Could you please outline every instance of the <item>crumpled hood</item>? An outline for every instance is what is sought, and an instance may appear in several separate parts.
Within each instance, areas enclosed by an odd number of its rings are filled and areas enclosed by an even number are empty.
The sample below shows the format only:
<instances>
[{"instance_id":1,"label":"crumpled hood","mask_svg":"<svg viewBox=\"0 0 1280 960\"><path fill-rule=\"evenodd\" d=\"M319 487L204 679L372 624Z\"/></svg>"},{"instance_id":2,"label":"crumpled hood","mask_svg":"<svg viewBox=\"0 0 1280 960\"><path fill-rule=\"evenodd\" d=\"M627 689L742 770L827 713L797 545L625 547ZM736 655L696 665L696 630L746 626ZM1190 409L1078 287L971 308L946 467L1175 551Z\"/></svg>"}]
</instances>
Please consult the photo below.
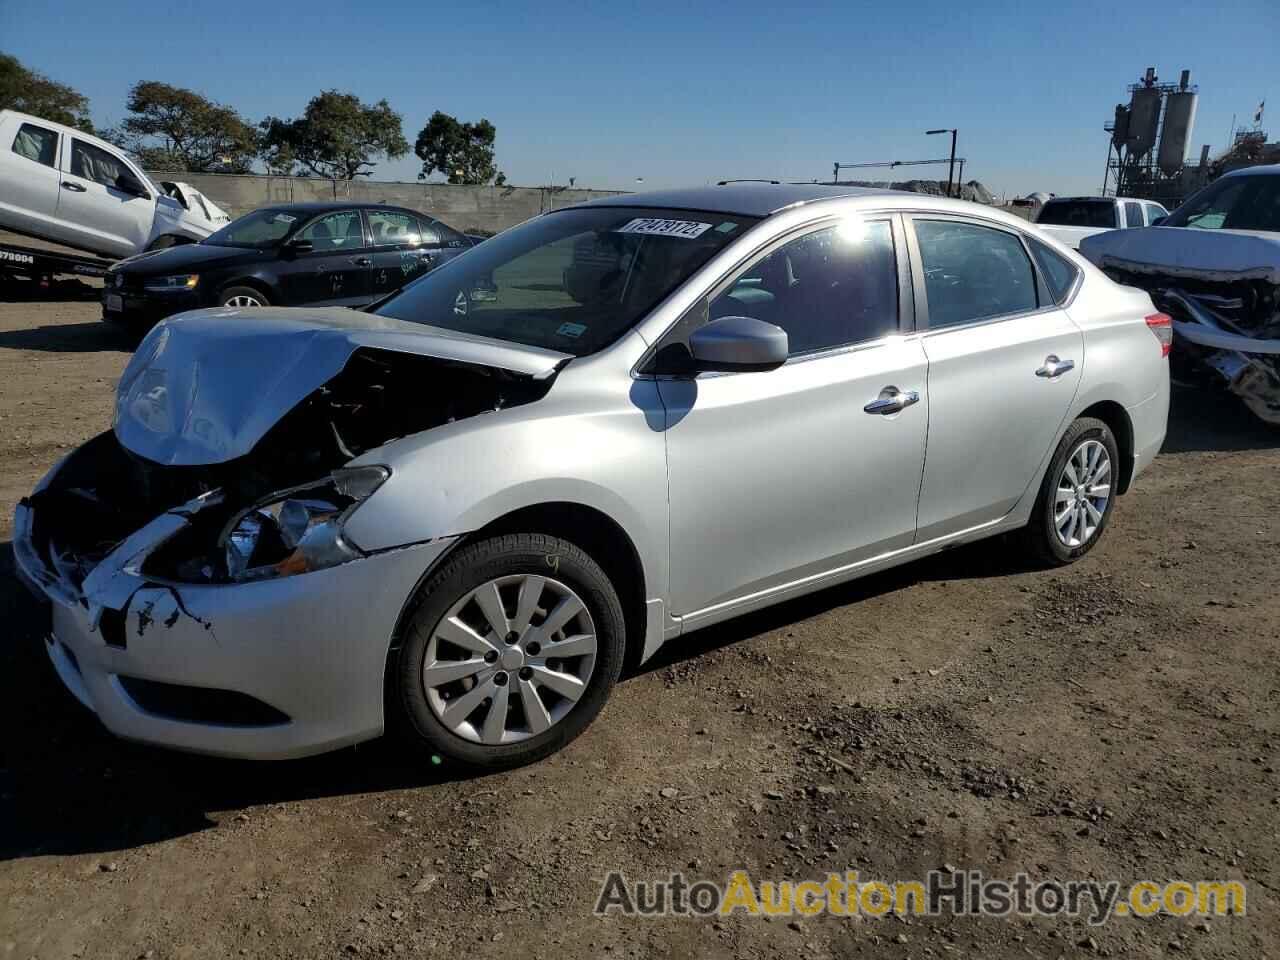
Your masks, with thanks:
<instances>
[{"instance_id":1,"label":"crumpled hood","mask_svg":"<svg viewBox=\"0 0 1280 960\"><path fill-rule=\"evenodd\" d=\"M1083 238L1079 245L1080 253L1100 268L1114 267L1134 273L1227 282L1242 280L1261 280L1280 285L1280 235L1257 232L1200 229L1180 227L1150 227L1106 232Z\"/></svg>"},{"instance_id":2,"label":"crumpled hood","mask_svg":"<svg viewBox=\"0 0 1280 960\"><path fill-rule=\"evenodd\" d=\"M122 376L117 391L114 431L123 446L146 459L166 465L202 465L224 462L247 454L268 430L301 401L340 372L357 349L370 347L486 366L537 379L551 376L571 355L474 336L344 308L217 308L186 313L160 323L144 338Z\"/></svg>"}]
</instances>

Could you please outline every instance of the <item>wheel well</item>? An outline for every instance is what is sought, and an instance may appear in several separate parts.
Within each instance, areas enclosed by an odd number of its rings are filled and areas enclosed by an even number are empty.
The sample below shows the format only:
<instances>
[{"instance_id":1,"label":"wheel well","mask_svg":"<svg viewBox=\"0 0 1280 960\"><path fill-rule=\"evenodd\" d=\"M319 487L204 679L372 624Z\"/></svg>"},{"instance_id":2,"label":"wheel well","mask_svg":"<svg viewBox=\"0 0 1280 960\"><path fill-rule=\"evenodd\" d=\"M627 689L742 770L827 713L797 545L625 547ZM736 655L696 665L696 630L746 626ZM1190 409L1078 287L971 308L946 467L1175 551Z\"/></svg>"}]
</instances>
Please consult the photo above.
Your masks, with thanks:
<instances>
[{"instance_id":1,"label":"wheel well","mask_svg":"<svg viewBox=\"0 0 1280 960\"><path fill-rule=\"evenodd\" d=\"M625 616L627 653L625 669L635 668L643 649L647 623L644 572L637 550L627 533L608 515L594 508L575 503L557 502L522 508L497 519L471 534L467 539L473 541L504 533L543 533L567 540L582 548L601 566L618 592Z\"/></svg>"},{"instance_id":2,"label":"wheel well","mask_svg":"<svg viewBox=\"0 0 1280 960\"><path fill-rule=\"evenodd\" d=\"M1132 424L1127 411L1116 401L1101 401L1080 412L1077 417L1091 417L1102 421L1108 425L1116 441L1120 458L1119 471L1118 493L1123 494L1128 490L1132 476L1134 448L1134 436Z\"/></svg>"},{"instance_id":3,"label":"wheel well","mask_svg":"<svg viewBox=\"0 0 1280 960\"><path fill-rule=\"evenodd\" d=\"M219 297L228 289L234 287L246 287L254 289L262 294L267 298L268 302L274 304L275 293L273 289L263 282L255 278L245 278L243 279L236 279L223 284L219 288Z\"/></svg>"}]
</instances>

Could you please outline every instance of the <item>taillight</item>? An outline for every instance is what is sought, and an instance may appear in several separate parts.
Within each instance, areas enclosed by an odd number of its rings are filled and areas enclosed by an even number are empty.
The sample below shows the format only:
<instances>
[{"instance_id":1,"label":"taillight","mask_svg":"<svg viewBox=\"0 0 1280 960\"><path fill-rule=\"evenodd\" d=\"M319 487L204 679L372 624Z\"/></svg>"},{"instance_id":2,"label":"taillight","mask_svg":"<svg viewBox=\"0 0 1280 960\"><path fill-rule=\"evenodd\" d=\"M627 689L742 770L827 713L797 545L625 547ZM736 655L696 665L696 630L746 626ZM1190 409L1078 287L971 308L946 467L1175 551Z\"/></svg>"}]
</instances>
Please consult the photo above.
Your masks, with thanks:
<instances>
[{"instance_id":1,"label":"taillight","mask_svg":"<svg viewBox=\"0 0 1280 960\"><path fill-rule=\"evenodd\" d=\"M1163 313L1156 313L1144 318L1148 327L1160 343L1162 357L1167 357L1170 352L1173 340L1173 330L1171 317Z\"/></svg>"}]
</instances>

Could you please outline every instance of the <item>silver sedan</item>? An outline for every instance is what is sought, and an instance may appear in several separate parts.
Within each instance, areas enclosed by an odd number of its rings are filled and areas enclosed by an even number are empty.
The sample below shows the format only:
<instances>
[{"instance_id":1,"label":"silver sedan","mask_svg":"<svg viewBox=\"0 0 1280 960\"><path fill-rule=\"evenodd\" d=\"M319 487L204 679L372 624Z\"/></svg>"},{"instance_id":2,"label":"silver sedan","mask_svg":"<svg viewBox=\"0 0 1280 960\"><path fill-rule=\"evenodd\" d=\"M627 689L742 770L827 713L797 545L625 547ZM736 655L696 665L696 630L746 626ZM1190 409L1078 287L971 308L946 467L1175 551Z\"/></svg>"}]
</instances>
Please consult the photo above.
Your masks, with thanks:
<instances>
[{"instance_id":1,"label":"silver sedan","mask_svg":"<svg viewBox=\"0 0 1280 960\"><path fill-rule=\"evenodd\" d=\"M196 751L247 757L296 757L366 740L392 728L433 754L492 768L533 761L565 745L595 718L623 669L703 626L983 537L1012 532L1043 563L1071 563L1097 545L1122 494L1158 452L1167 426L1170 323L1141 291L1120 286L1028 223L976 205L899 193L794 185L732 184L700 189L617 197L552 212L499 235L425 276L367 313L343 309L211 309L164 321L141 344L119 383L114 428L67 456L16 509L15 555L20 573L51 606L48 654L67 688L119 736Z\"/></svg>"}]
</instances>

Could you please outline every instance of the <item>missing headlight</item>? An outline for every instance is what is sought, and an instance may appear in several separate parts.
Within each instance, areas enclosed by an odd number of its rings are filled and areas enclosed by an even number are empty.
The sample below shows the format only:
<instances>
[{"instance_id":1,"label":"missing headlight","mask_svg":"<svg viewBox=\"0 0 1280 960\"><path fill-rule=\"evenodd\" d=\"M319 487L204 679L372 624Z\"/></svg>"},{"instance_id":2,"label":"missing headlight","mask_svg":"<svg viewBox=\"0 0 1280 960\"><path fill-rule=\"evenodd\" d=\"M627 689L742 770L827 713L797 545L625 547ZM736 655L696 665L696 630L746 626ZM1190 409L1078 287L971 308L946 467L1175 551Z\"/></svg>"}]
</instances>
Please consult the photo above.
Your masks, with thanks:
<instances>
[{"instance_id":1,"label":"missing headlight","mask_svg":"<svg viewBox=\"0 0 1280 960\"><path fill-rule=\"evenodd\" d=\"M219 538L227 577L234 581L248 581L293 575L331 567L363 555L359 548L343 537L343 524L350 513L385 481L390 473L385 467L360 467L336 470L326 481L276 493L232 518Z\"/></svg>"}]
</instances>

